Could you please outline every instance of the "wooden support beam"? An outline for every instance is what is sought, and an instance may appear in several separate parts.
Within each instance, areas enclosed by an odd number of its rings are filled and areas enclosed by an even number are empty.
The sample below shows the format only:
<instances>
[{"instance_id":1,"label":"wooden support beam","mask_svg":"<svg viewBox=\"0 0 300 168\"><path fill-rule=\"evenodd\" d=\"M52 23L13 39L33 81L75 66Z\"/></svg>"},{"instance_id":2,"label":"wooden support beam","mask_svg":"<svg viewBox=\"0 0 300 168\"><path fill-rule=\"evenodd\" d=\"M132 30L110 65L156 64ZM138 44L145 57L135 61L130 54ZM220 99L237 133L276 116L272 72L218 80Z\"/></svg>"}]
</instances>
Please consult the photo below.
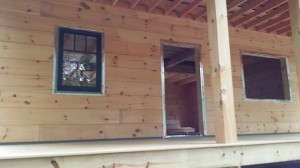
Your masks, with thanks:
<instances>
[{"instance_id":1,"label":"wooden support beam","mask_svg":"<svg viewBox=\"0 0 300 168\"><path fill-rule=\"evenodd\" d=\"M133 1L130 7L132 9L134 9L138 4L141 0L133 0Z\"/></svg>"},{"instance_id":2,"label":"wooden support beam","mask_svg":"<svg viewBox=\"0 0 300 168\"><path fill-rule=\"evenodd\" d=\"M250 20L263 13L267 12L272 9L277 7L285 3L285 1L279 0L273 0L271 1L267 1L269 2L265 3L264 7L262 7L254 11L250 14L249 14L246 16L238 20L231 24L234 26L238 26Z\"/></svg>"},{"instance_id":3,"label":"wooden support beam","mask_svg":"<svg viewBox=\"0 0 300 168\"><path fill-rule=\"evenodd\" d=\"M280 29L287 26L288 25L290 25L290 20L286 20L286 21L281 22L267 29L267 32L270 33L278 30L279 29Z\"/></svg>"},{"instance_id":4,"label":"wooden support beam","mask_svg":"<svg viewBox=\"0 0 300 168\"><path fill-rule=\"evenodd\" d=\"M117 4L118 0L112 0L112 5L115 6Z\"/></svg>"},{"instance_id":5,"label":"wooden support beam","mask_svg":"<svg viewBox=\"0 0 300 168\"><path fill-rule=\"evenodd\" d=\"M297 81L298 87L299 89L300 87L300 46L299 48L300 44L300 0L288 0L289 10L290 14L291 30L292 30L291 33L293 43L294 53L295 53L296 65L297 76L298 82Z\"/></svg>"},{"instance_id":6,"label":"wooden support beam","mask_svg":"<svg viewBox=\"0 0 300 168\"><path fill-rule=\"evenodd\" d=\"M198 20L207 13L207 9L205 8L203 9L199 12L199 13L194 16L194 20Z\"/></svg>"},{"instance_id":7,"label":"wooden support beam","mask_svg":"<svg viewBox=\"0 0 300 168\"><path fill-rule=\"evenodd\" d=\"M227 14L226 1L212 0L207 1L208 19L209 50L211 66L212 70L211 75L211 79L213 95L213 102L216 106L215 115L215 134L217 143L235 143L237 140L237 134L234 103L233 88L232 75L231 64L230 51L228 23Z\"/></svg>"},{"instance_id":8,"label":"wooden support beam","mask_svg":"<svg viewBox=\"0 0 300 168\"><path fill-rule=\"evenodd\" d=\"M268 21L269 22L266 22L256 27L257 32L258 31L264 29L265 29L276 24L285 20L289 18L289 13L287 12L283 14L278 17Z\"/></svg>"},{"instance_id":9,"label":"wooden support beam","mask_svg":"<svg viewBox=\"0 0 300 168\"><path fill-rule=\"evenodd\" d=\"M165 68L169 68L174 66L184 61L193 56L194 56L195 53L193 52L190 52L186 53L182 55L176 57L172 59L165 64Z\"/></svg>"},{"instance_id":10,"label":"wooden support beam","mask_svg":"<svg viewBox=\"0 0 300 168\"><path fill-rule=\"evenodd\" d=\"M182 0L177 0L173 1L173 2L166 10L164 14L167 15L169 15L180 3L181 5Z\"/></svg>"},{"instance_id":11,"label":"wooden support beam","mask_svg":"<svg viewBox=\"0 0 300 168\"><path fill-rule=\"evenodd\" d=\"M283 28L278 30L277 33L277 34L282 35L280 34L284 34L291 31L291 27L292 26L288 25L287 26Z\"/></svg>"},{"instance_id":12,"label":"wooden support beam","mask_svg":"<svg viewBox=\"0 0 300 168\"><path fill-rule=\"evenodd\" d=\"M247 0L234 0L234 1L230 3L227 7L227 11L229 12L230 11L236 7L237 7L246 1Z\"/></svg>"},{"instance_id":13,"label":"wooden support beam","mask_svg":"<svg viewBox=\"0 0 300 168\"><path fill-rule=\"evenodd\" d=\"M148 8L148 12L152 12L160 3L162 0L154 0L150 6Z\"/></svg>"},{"instance_id":14,"label":"wooden support beam","mask_svg":"<svg viewBox=\"0 0 300 168\"><path fill-rule=\"evenodd\" d=\"M244 25L246 26L243 26L247 29L248 29L257 25L265 21L270 20L270 18L276 17L278 15L284 12L288 11L288 5L289 4L285 3L284 4L280 6L275 10L271 12L270 12L267 14Z\"/></svg>"},{"instance_id":15,"label":"wooden support beam","mask_svg":"<svg viewBox=\"0 0 300 168\"><path fill-rule=\"evenodd\" d=\"M228 16L230 17L228 17L230 21L236 18L237 17L241 16L242 14L252 9L265 2L267 0L252 0L250 4L246 6L245 6L239 10L230 15Z\"/></svg>"},{"instance_id":16,"label":"wooden support beam","mask_svg":"<svg viewBox=\"0 0 300 168\"><path fill-rule=\"evenodd\" d=\"M184 9L180 14L180 17L183 17L190 13L191 11L199 6L202 1L203 0L195 0L190 4L189 5L189 6Z\"/></svg>"}]
</instances>

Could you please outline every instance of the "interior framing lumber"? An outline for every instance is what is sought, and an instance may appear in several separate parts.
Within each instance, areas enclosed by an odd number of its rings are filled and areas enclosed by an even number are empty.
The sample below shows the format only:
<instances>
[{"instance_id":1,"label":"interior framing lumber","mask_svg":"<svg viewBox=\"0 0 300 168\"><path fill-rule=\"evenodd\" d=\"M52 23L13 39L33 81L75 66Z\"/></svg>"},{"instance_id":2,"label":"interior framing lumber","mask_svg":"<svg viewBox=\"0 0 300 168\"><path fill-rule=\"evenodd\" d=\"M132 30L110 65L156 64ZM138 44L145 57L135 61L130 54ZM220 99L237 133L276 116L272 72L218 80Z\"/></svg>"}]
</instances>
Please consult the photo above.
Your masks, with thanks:
<instances>
[{"instance_id":1,"label":"interior framing lumber","mask_svg":"<svg viewBox=\"0 0 300 168\"><path fill-rule=\"evenodd\" d=\"M209 46L210 62L212 71L211 74L211 78L213 94L213 102L219 107L215 109L215 134L217 143L235 143L237 140L237 135L235 113L232 76L230 52L229 36L227 12L226 1L210 0L207 5L208 13L208 28Z\"/></svg>"},{"instance_id":2,"label":"interior framing lumber","mask_svg":"<svg viewBox=\"0 0 300 168\"><path fill-rule=\"evenodd\" d=\"M186 53L183 55L181 55L173 59L172 59L165 64L165 68L170 68L182 62L195 55L194 52L192 53Z\"/></svg>"}]
</instances>

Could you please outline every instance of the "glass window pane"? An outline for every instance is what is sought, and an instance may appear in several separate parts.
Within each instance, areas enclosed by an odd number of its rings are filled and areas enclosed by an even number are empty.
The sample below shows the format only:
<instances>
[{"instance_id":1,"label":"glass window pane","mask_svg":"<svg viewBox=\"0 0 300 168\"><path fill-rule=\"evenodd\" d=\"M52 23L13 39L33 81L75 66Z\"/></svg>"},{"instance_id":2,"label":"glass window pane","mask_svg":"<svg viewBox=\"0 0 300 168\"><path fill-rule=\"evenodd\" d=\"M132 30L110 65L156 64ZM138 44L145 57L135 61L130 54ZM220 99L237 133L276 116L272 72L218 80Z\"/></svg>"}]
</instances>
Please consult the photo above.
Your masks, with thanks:
<instances>
[{"instance_id":1,"label":"glass window pane","mask_svg":"<svg viewBox=\"0 0 300 168\"><path fill-rule=\"evenodd\" d=\"M97 39L96 37L88 36L87 37L87 52L94 53L96 53Z\"/></svg>"},{"instance_id":2,"label":"glass window pane","mask_svg":"<svg viewBox=\"0 0 300 168\"><path fill-rule=\"evenodd\" d=\"M92 87L96 87L96 55L94 54L79 53L66 51L64 52L63 61L63 75L62 85L69 86L75 86Z\"/></svg>"},{"instance_id":3,"label":"glass window pane","mask_svg":"<svg viewBox=\"0 0 300 168\"><path fill-rule=\"evenodd\" d=\"M75 50L78 51L85 52L86 50L86 36L78 35L76 35L75 46Z\"/></svg>"},{"instance_id":4,"label":"glass window pane","mask_svg":"<svg viewBox=\"0 0 300 168\"><path fill-rule=\"evenodd\" d=\"M64 33L64 38L63 42L64 42L63 46L64 50L74 50L74 34Z\"/></svg>"}]
</instances>

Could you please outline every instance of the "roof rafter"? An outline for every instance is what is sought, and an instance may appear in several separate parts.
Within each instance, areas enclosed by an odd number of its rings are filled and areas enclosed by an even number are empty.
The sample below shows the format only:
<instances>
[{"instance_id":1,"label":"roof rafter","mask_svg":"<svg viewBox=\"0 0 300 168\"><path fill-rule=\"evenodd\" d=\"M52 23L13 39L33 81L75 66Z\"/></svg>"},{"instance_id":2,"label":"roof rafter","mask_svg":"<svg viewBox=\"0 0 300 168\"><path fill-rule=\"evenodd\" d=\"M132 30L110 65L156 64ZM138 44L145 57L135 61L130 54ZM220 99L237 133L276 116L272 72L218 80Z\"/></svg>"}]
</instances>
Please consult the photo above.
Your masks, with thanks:
<instances>
[{"instance_id":1,"label":"roof rafter","mask_svg":"<svg viewBox=\"0 0 300 168\"><path fill-rule=\"evenodd\" d=\"M192 10L198 7L202 1L203 0L195 0L190 4L189 5L189 6L184 9L180 14L180 17L183 17L190 13Z\"/></svg>"},{"instance_id":2,"label":"roof rafter","mask_svg":"<svg viewBox=\"0 0 300 168\"><path fill-rule=\"evenodd\" d=\"M152 12L152 10L153 10L159 5L162 0L154 0L152 4L150 6L149 4L148 11L148 12Z\"/></svg>"},{"instance_id":3,"label":"roof rafter","mask_svg":"<svg viewBox=\"0 0 300 168\"><path fill-rule=\"evenodd\" d=\"M277 15L278 15L288 10L288 4L286 3L284 3L275 10L263 16L258 18L258 19L252 21L246 24L245 24L244 28L249 29L247 28L251 28L267 20L268 19L269 19L276 16Z\"/></svg>"},{"instance_id":4,"label":"roof rafter","mask_svg":"<svg viewBox=\"0 0 300 168\"><path fill-rule=\"evenodd\" d=\"M228 19L231 20L232 20L246 12L260 5L266 1L267 0L253 0L250 4L244 7L230 15L229 15Z\"/></svg>"},{"instance_id":5,"label":"roof rafter","mask_svg":"<svg viewBox=\"0 0 300 168\"><path fill-rule=\"evenodd\" d=\"M180 3L181 5L182 0L174 0L176 1L172 1L174 2L166 9L165 14L166 15L170 14Z\"/></svg>"},{"instance_id":6,"label":"roof rafter","mask_svg":"<svg viewBox=\"0 0 300 168\"><path fill-rule=\"evenodd\" d=\"M278 17L268 21L268 22L262 24L256 27L256 30L259 31L263 29L267 28L276 24L279 22L283 21L289 18L289 13L287 12L283 14Z\"/></svg>"},{"instance_id":7,"label":"roof rafter","mask_svg":"<svg viewBox=\"0 0 300 168\"><path fill-rule=\"evenodd\" d=\"M130 8L133 9L136 7L141 0L134 0L131 5Z\"/></svg>"},{"instance_id":8,"label":"roof rafter","mask_svg":"<svg viewBox=\"0 0 300 168\"><path fill-rule=\"evenodd\" d=\"M290 26L290 20L286 20L286 21L281 22L267 29L267 31L268 33L273 32L284 27L289 26Z\"/></svg>"},{"instance_id":9,"label":"roof rafter","mask_svg":"<svg viewBox=\"0 0 300 168\"><path fill-rule=\"evenodd\" d=\"M240 5L246 1L247 0L234 0L234 1L227 5L227 10L230 11L236 7Z\"/></svg>"},{"instance_id":10,"label":"roof rafter","mask_svg":"<svg viewBox=\"0 0 300 168\"><path fill-rule=\"evenodd\" d=\"M238 26L251 19L254 18L262 13L266 12L283 4L284 2L285 4L285 1L279 0L271 0L273 1L269 1L263 6L265 7L262 7L256 10L250 14L238 20L231 24L234 26Z\"/></svg>"},{"instance_id":11,"label":"roof rafter","mask_svg":"<svg viewBox=\"0 0 300 168\"><path fill-rule=\"evenodd\" d=\"M118 0L112 0L112 5L115 6L117 4Z\"/></svg>"},{"instance_id":12,"label":"roof rafter","mask_svg":"<svg viewBox=\"0 0 300 168\"><path fill-rule=\"evenodd\" d=\"M207 9L205 7L204 9L199 12L199 13L194 16L194 20L198 20L199 19L207 13Z\"/></svg>"},{"instance_id":13,"label":"roof rafter","mask_svg":"<svg viewBox=\"0 0 300 168\"><path fill-rule=\"evenodd\" d=\"M291 26L289 25L283 28L278 30L277 33L277 34L281 35L282 34L287 33L291 31Z\"/></svg>"}]
</instances>

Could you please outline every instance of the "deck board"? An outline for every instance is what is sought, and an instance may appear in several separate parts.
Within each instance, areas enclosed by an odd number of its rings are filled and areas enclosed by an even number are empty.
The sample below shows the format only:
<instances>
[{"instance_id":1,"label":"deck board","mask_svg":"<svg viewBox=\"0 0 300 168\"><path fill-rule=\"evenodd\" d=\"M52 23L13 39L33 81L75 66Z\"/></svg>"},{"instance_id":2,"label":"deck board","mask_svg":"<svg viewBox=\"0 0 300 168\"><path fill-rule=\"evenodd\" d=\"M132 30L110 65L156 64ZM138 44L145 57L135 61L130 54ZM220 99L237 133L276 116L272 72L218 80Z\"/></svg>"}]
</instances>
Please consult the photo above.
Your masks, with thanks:
<instances>
[{"instance_id":1,"label":"deck board","mask_svg":"<svg viewBox=\"0 0 300 168\"><path fill-rule=\"evenodd\" d=\"M19 144L0 144L0 160L11 159L32 158L49 157L72 156L86 155L105 154L110 154L114 153L154 151L173 150L187 149L210 148L214 148L230 146L241 146L254 145L278 143L300 142L300 133L294 133L292 134L281 134L259 135L249 135L239 136L237 144L216 144L213 137L189 137L163 138L135 139L111 140L83 141L71 142L41 143Z\"/></svg>"}]
</instances>

